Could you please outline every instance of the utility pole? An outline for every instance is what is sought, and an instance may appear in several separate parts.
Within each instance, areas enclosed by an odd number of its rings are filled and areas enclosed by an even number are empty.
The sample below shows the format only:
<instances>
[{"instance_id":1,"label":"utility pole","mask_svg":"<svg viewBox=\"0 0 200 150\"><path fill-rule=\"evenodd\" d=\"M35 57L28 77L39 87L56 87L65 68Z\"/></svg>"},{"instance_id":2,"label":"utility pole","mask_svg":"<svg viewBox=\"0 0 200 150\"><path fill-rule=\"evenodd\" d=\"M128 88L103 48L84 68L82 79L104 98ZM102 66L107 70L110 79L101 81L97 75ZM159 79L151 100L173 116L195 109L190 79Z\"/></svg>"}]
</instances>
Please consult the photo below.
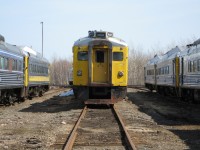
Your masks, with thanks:
<instances>
[{"instance_id":1,"label":"utility pole","mask_svg":"<svg viewBox=\"0 0 200 150\"><path fill-rule=\"evenodd\" d=\"M39 22L42 24L42 58L43 56L43 22Z\"/></svg>"}]
</instances>

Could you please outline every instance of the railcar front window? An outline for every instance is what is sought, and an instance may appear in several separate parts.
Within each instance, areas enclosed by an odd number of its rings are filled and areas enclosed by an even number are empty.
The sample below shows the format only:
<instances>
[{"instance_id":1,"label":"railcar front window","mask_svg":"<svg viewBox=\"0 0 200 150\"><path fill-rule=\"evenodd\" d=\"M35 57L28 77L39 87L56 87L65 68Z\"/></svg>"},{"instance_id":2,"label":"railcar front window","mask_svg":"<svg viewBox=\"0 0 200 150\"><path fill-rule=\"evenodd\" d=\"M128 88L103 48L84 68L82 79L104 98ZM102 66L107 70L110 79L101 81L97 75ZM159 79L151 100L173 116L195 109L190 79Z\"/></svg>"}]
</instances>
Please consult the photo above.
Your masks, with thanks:
<instances>
[{"instance_id":1,"label":"railcar front window","mask_svg":"<svg viewBox=\"0 0 200 150\"><path fill-rule=\"evenodd\" d=\"M96 51L96 62L101 63L105 62L104 61L104 51Z\"/></svg>"},{"instance_id":2,"label":"railcar front window","mask_svg":"<svg viewBox=\"0 0 200 150\"><path fill-rule=\"evenodd\" d=\"M81 51L83 52L78 52L78 60L83 61L89 60L88 59L88 52L87 52Z\"/></svg>"},{"instance_id":3,"label":"railcar front window","mask_svg":"<svg viewBox=\"0 0 200 150\"><path fill-rule=\"evenodd\" d=\"M123 61L123 52L113 52L113 60L116 61Z\"/></svg>"}]
</instances>

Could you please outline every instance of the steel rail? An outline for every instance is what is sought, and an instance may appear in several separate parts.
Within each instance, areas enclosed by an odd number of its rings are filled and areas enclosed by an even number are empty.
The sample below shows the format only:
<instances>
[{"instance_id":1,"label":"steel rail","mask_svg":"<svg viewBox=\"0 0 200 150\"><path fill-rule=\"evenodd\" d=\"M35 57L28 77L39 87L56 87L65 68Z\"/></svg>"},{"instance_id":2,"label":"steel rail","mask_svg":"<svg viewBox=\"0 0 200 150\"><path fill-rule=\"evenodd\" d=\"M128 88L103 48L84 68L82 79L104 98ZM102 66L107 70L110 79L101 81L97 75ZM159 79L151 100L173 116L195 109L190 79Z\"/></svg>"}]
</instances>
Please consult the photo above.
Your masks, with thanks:
<instances>
[{"instance_id":1,"label":"steel rail","mask_svg":"<svg viewBox=\"0 0 200 150\"><path fill-rule=\"evenodd\" d=\"M115 112L116 115L118 120L119 120L120 123L125 133L127 142L128 142L129 146L130 149L133 150L137 150L137 149L131 139L129 134L128 133L128 132L121 118L121 117L117 111L114 105L113 104L113 108L112 106L114 112Z\"/></svg>"},{"instance_id":2,"label":"steel rail","mask_svg":"<svg viewBox=\"0 0 200 150\"><path fill-rule=\"evenodd\" d=\"M69 137L67 142L64 147L63 150L71 150L75 141L77 134L77 129L80 123L81 119L85 116L87 108L87 106L85 106L80 115L79 118L76 123Z\"/></svg>"}]
</instances>

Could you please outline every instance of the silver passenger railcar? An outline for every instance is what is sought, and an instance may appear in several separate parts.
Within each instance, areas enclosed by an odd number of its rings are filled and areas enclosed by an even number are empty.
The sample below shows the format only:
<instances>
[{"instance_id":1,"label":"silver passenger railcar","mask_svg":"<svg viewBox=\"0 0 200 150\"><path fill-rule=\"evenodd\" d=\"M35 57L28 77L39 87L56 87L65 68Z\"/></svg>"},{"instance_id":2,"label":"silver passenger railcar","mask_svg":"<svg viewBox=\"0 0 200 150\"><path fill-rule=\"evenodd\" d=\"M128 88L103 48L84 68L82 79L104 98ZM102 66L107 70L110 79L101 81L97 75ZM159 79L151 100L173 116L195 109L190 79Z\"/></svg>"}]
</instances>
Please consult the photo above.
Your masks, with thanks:
<instances>
[{"instance_id":1,"label":"silver passenger railcar","mask_svg":"<svg viewBox=\"0 0 200 150\"><path fill-rule=\"evenodd\" d=\"M24 81L23 69L23 55L21 51L18 47L5 43L4 37L2 36L0 36L0 102L5 103L11 103L15 100L11 97L16 97L20 98L23 90Z\"/></svg>"},{"instance_id":2,"label":"silver passenger railcar","mask_svg":"<svg viewBox=\"0 0 200 150\"><path fill-rule=\"evenodd\" d=\"M192 100L196 102L200 102L200 40L198 40L193 43L188 45L183 49L178 48L180 47L174 47L176 48L172 49L165 54L159 57L157 56L150 60L146 65L144 69L145 69L145 86L151 90L155 90L159 93L166 95L175 95L183 99L188 100Z\"/></svg>"}]
</instances>

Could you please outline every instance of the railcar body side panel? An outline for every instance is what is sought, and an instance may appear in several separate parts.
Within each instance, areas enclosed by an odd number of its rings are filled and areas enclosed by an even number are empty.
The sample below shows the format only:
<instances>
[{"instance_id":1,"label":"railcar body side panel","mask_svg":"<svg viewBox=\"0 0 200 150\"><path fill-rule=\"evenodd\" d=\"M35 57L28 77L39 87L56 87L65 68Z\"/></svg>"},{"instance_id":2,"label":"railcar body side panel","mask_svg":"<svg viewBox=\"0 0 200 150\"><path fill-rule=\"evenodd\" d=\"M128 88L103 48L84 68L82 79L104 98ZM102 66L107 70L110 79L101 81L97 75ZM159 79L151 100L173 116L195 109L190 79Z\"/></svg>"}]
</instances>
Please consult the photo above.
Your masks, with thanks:
<instances>
[{"instance_id":1,"label":"railcar body side panel","mask_svg":"<svg viewBox=\"0 0 200 150\"><path fill-rule=\"evenodd\" d=\"M145 69L145 82L146 84L150 84L155 85L155 76L156 70L155 72L156 68L155 70L155 65L149 65L151 66L146 66Z\"/></svg>"},{"instance_id":2,"label":"railcar body side panel","mask_svg":"<svg viewBox=\"0 0 200 150\"><path fill-rule=\"evenodd\" d=\"M23 74L22 70L23 64L23 59L22 55L12 53L12 52L13 51L20 51L13 46L9 46L9 48L13 48L13 49L12 51L6 48L6 47L1 46L0 49L0 89L9 89L23 87Z\"/></svg>"},{"instance_id":3,"label":"railcar body side panel","mask_svg":"<svg viewBox=\"0 0 200 150\"><path fill-rule=\"evenodd\" d=\"M195 53L184 57L184 61L183 63L184 67L184 71L182 88L187 88L200 89L200 53Z\"/></svg>"},{"instance_id":4,"label":"railcar body side panel","mask_svg":"<svg viewBox=\"0 0 200 150\"><path fill-rule=\"evenodd\" d=\"M175 84L174 74L175 75L173 64L173 60L168 60L163 62L162 62L158 64L157 65L157 75L156 77L157 81L157 85L159 85L174 86Z\"/></svg>"}]
</instances>

